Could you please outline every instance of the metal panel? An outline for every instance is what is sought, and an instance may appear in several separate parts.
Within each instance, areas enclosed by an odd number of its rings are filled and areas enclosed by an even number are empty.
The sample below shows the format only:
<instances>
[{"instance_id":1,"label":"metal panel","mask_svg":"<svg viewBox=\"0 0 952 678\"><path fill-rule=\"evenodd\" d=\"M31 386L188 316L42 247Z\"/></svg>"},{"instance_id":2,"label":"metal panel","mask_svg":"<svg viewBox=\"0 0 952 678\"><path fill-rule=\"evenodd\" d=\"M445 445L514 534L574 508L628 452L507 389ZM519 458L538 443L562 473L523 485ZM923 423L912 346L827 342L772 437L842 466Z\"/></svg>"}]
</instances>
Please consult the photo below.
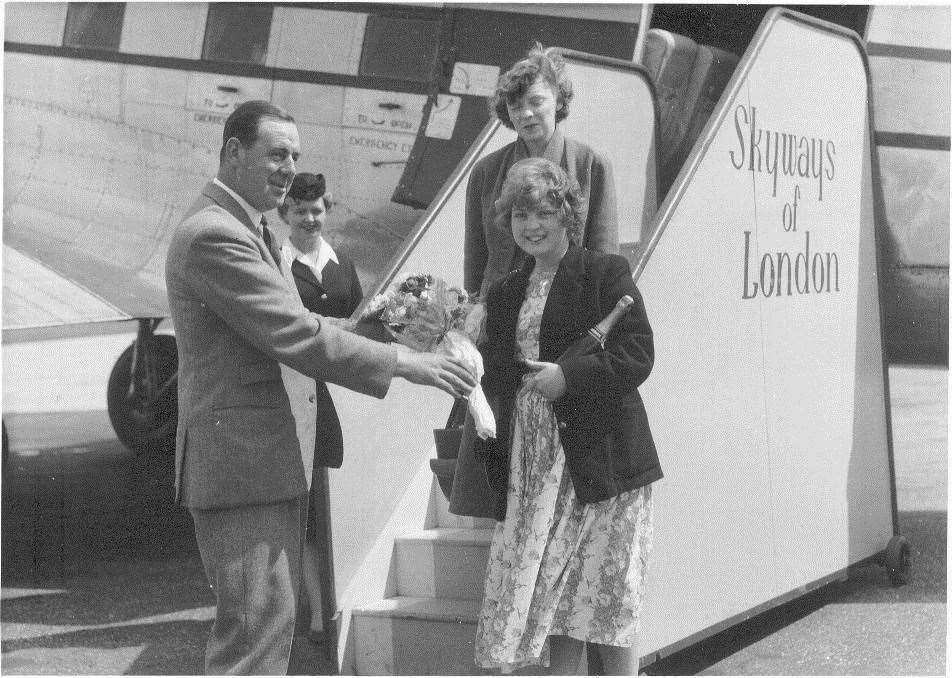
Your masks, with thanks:
<instances>
[{"instance_id":1,"label":"metal panel","mask_svg":"<svg viewBox=\"0 0 952 678\"><path fill-rule=\"evenodd\" d=\"M126 4L120 52L195 59L200 59L208 6L208 3L167 3L134 2Z\"/></svg>"},{"instance_id":2,"label":"metal panel","mask_svg":"<svg viewBox=\"0 0 952 678\"><path fill-rule=\"evenodd\" d=\"M298 123L340 126L343 117L344 97L344 88L339 86L280 81L275 81L273 102L289 111ZM302 152L307 153L306 149L302 148Z\"/></svg>"},{"instance_id":3,"label":"metal panel","mask_svg":"<svg viewBox=\"0 0 952 678\"><path fill-rule=\"evenodd\" d=\"M364 13L275 6L267 65L276 67L308 70L353 75L358 74L364 31L367 17Z\"/></svg>"},{"instance_id":4,"label":"metal panel","mask_svg":"<svg viewBox=\"0 0 952 678\"><path fill-rule=\"evenodd\" d=\"M866 39L871 43L893 44L949 50L950 46L950 23L952 15L948 6L937 5L933 6L923 5L877 5L871 7Z\"/></svg>"},{"instance_id":5,"label":"metal panel","mask_svg":"<svg viewBox=\"0 0 952 678\"><path fill-rule=\"evenodd\" d=\"M891 466L881 332L866 72L861 46L833 27L774 9L766 18L660 212L651 242L637 272L656 338L655 369L641 389L666 475L656 491L655 538L641 641L642 652L668 651L688 637L701 638L730 618L735 620L883 550L893 533ZM773 172L776 145L794 139L795 173Z\"/></svg>"},{"instance_id":6,"label":"metal panel","mask_svg":"<svg viewBox=\"0 0 952 678\"><path fill-rule=\"evenodd\" d=\"M948 137L950 121L950 64L913 59L903 59L887 57L869 57L873 86L873 100L875 107L875 123L877 131L904 132Z\"/></svg>"},{"instance_id":7,"label":"metal panel","mask_svg":"<svg viewBox=\"0 0 952 678\"><path fill-rule=\"evenodd\" d=\"M120 65L62 58L50 58L14 53L4 53L4 92L7 107L22 104L50 104L58 108L105 120L117 121L121 113L122 69ZM35 73L43 73L44 77L36 78Z\"/></svg>"},{"instance_id":8,"label":"metal panel","mask_svg":"<svg viewBox=\"0 0 952 678\"><path fill-rule=\"evenodd\" d=\"M587 19L620 22L631 24L638 24L641 16L641 3L615 3L611 4L603 3L586 3L582 5L570 3L467 3L466 8L541 15L552 17Z\"/></svg>"},{"instance_id":9,"label":"metal panel","mask_svg":"<svg viewBox=\"0 0 952 678\"><path fill-rule=\"evenodd\" d=\"M598 62L570 61L568 71L575 92L572 114L560 124L562 131L572 138L581 139L610 159L614 174L618 214L619 242L624 245L641 241L657 210L655 159L656 148L649 133L619 133L620 130L652 130L655 123L655 110L649 105L651 95L644 83L632 82L632 74L606 68ZM612 91L627 91L632 100L630 104L604 107L597 114L579 109L579 102L597 100Z\"/></svg>"},{"instance_id":10,"label":"metal panel","mask_svg":"<svg viewBox=\"0 0 952 678\"><path fill-rule=\"evenodd\" d=\"M123 101L127 103L132 102L157 105L174 106L180 109L185 109L188 83L188 76L186 72L166 69L160 69L138 66L126 66L124 76L124 84Z\"/></svg>"},{"instance_id":11,"label":"metal panel","mask_svg":"<svg viewBox=\"0 0 952 678\"><path fill-rule=\"evenodd\" d=\"M62 45L68 8L68 4L59 2L49 3L23 3L16 2L4 4L4 40L8 42L22 42L32 44L56 46Z\"/></svg>"}]
</instances>

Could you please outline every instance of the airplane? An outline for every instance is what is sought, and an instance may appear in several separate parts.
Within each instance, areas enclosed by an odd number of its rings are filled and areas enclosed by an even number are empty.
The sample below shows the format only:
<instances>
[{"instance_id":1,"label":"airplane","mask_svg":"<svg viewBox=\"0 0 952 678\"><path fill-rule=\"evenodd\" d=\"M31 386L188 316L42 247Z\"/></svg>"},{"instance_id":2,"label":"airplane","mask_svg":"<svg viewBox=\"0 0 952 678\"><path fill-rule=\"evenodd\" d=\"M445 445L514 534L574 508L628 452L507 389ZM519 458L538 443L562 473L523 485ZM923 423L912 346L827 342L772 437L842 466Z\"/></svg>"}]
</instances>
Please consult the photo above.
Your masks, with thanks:
<instances>
[{"instance_id":1,"label":"airplane","mask_svg":"<svg viewBox=\"0 0 952 678\"><path fill-rule=\"evenodd\" d=\"M688 180L689 160L700 152L706 124L771 7L730 5L203 3L9 3L5 5L4 120L3 329L5 342L32 328L119 321L136 322L138 336L114 365L108 383L109 415L120 441L140 454L172 454L176 421L176 349L165 297L163 267L170 233L216 167L222 123L237 102L263 97L287 108L297 118L304 154L298 170L323 172L336 201L325 230L335 245L355 260L367 297L378 291L416 242L427 213L491 123L486 103L498 76L534 42L638 64L650 75L657 103L657 196L646 196L645 221L623 225L622 250L634 263L642 260L660 214ZM948 364L949 115L948 8L851 5L793 7L792 10L851 30L863 40L871 72L882 221L876 225L882 261L885 350L889 360ZM341 559L357 557L341 548Z\"/></svg>"},{"instance_id":2,"label":"airplane","mask_svg":"<svg viewBox=\"0 0 952 678\"><path fill-rule=\"evenodd\" d=\"M4 113L4 332L10 340L21 328L114 320L138 320L137 339L117 361L109 382L109 413L120 439L133 449L169 452L174 441L176 357L173 334L157 331L168 314L162 278L167 237L202 184L215 170L221 123L237 101L270 98L296 114L305 152L300 169L324 172L336 200L325 231L356 262L365 288L370 291L489 117L486 102L500 71L519 58L531 41L646 63L659 81L661 196L674 180L709 110L768 7L717 5L420 5L235 3L11 3L6 6ZM803 6L797 10L848 27L865 37L873 74L879 156L888 223L880 230L885 254L887 349L890 360L948 363L948 47L927 30L937 10L849 6ZM670 34L704 46L713 64L706 92L689 92L683 64L659 51ZM692 96L700 108L693 122L684 110Z\"/></svg>"}]
</instances>

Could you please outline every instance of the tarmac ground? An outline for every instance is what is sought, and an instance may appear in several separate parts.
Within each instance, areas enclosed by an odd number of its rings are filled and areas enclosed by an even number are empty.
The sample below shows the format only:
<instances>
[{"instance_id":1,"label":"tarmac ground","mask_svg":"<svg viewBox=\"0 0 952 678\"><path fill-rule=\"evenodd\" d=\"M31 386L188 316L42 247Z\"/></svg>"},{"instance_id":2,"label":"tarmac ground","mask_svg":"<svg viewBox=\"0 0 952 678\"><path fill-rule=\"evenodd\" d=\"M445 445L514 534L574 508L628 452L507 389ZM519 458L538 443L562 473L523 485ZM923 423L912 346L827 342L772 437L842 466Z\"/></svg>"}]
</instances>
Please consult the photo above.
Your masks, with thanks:
<instances>
[{"instance_id":1,"label":"tarmac ground","mask_svg":"<svg viewBox=\"0 0 952 678\"><path fill-rule=\"evenodd\" d=\"M12 389L31 387L30 379L9 365L10 347L4 345L4 421L8 430L11 454L2 476L0 600L0 672L7 674L201 674L204 645L213 614L213 599L198 556L189 514L172 502L172 468L169 460L135 456L116 440L103 408L61 401L46 409L31 405ZM833 583L766 612L647 667L648 675L703 674L730 675L946 675L946 612L948 371L943 368L892 366L889 372L900 530L912 547L912 567L908 584L893 588L883 568L871 563L852 568L846 581ZM294 674L327 674L333 669L305 645L292 664ZM9 403L21 403L23 412L8 411Z\"/></svg>"}]
</instances>

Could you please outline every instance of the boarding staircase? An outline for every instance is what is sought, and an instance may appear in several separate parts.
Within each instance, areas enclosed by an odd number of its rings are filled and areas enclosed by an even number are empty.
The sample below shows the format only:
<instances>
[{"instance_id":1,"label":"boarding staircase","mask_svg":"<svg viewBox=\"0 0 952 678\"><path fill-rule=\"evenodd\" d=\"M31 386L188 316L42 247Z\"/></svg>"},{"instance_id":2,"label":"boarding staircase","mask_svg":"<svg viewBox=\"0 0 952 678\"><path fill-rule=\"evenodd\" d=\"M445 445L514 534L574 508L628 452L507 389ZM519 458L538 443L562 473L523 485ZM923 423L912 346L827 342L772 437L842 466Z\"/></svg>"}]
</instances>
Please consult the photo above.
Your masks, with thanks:
<instances>
[{"instance_id":1,"label":"boarding staircase","mask_svg":"<svg viewBox=\"0 0 952 678\"><path fill-rule=\"evenodd\" d=\"M360 675L470 675L480 673L473 662L473 647L476 625L476 617L483 593L483 581L494 520L465 518L448 513L448 503L434 478L431 490L431 510L427 518L421 519L420 529L396 536L391 574L395 592L393 596L354 609L352 614L355 654L355 674Z\"/></svg>"},{"instance_id":2,"label":"boarding staircase","mask_svg":"<svg viewBox=\"0 0 952 678\"><path fill-rule=\"evenodd\" d=\"M421 520L420 530L396 536L391 571L393 596L353 609L355 672L359 675L463 675L480 673L472 661L476 617L481 600L493 520L464 518L449 513L447 500L434 477L431 490L431 512ZM643 63L656 88L659 113L659 188L661 197L670 189L738 63L737 56L716 48L699 44L687 37L654 28L648 31ZM452 482L453 462L443 458L431 464L447 492Z\"/></svg>"}]
</instances>

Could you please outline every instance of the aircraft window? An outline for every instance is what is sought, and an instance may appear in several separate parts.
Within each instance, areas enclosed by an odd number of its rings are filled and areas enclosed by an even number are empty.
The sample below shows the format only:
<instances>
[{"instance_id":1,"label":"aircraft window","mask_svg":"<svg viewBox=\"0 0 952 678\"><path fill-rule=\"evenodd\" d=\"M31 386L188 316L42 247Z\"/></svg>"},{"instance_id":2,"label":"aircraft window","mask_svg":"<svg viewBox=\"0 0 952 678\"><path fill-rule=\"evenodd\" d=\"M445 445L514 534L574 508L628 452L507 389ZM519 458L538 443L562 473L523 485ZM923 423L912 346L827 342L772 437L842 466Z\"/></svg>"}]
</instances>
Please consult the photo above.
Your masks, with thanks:
<instances>
[{"instance_id":1,"label":"aircraft window","mask_svg":"<svg viewBox=\"0 0 952 678\"><path fill-rule=\"evenodd\" d=\"M208 60L265 64L271 25L273 6L269 3L212 3L209 7L203 52L203 59Z\"/></svg>"},{"instance_id":2,"label":"aircraft window","mask_svg":"<svg viewBox=\"0 0 952 678\"><path fill-rule=\"evenodd\" d=\"M427 83L439 44L439 21L398 18L371 14L367 19L359 75L393 78Z\"/></svg>"},{"instance_id":3,"label":"aircraft window","mask_svg":"<svg viewBox=\"0 0 952 678\"><path fill-rule=\"evenodd\" d=\"M118 51L122 28L125 3L69 3L64 38L64 45L70 47L93 48Z\"/></svg>"},{"instance_id":4,"label":"aircraft window","mask_svg":"<svg viewBox=\"0 0 952 678\"><path fill-rule=\"evenodd\" d=\"M59 3L7 3L4 8L4 41L9 42L20 42L30 44L39 44L60 47L63 43L65 21L69 6Z\"/></svg>"}]
</instances>

